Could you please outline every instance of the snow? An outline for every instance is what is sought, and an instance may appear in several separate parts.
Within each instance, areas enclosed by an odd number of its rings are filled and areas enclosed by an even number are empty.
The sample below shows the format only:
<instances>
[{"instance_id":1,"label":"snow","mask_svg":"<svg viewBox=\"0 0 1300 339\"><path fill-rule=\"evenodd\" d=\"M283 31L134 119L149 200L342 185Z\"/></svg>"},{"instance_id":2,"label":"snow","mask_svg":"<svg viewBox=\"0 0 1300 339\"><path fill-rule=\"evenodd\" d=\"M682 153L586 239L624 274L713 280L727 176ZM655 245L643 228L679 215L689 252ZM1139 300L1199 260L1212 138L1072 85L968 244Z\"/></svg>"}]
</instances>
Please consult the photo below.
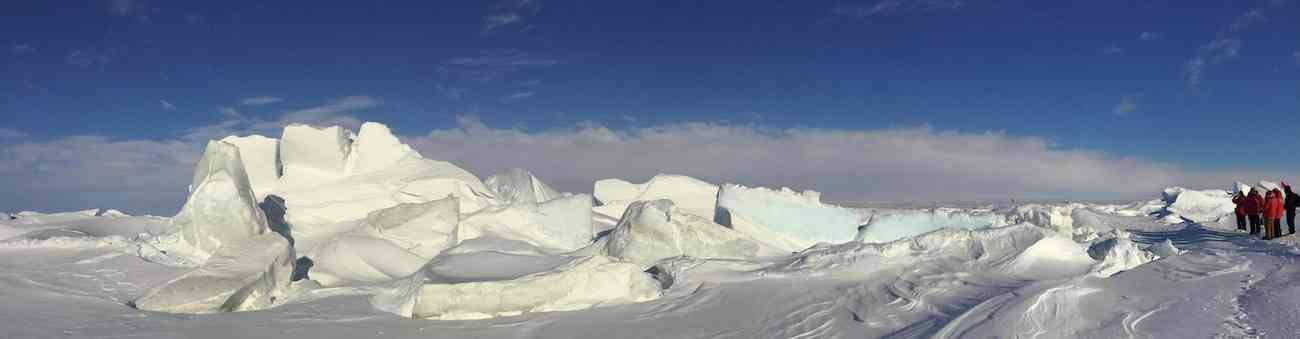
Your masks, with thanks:
<instances>
[{"instance_id":1,"label":"snow","mask_svg":"<svg viewBox=\"0 0 1300 339\"><path fill-rule=\"evenodd\" d=\"M137 309L173 313L209 313L246 311L264 309L285 301L293 270L294 252L288 241L279 234L269 233L225 244L201 267L151 289L132 303Z\"/></svg>"},{"instance_id":2,"label":"snow","mask_svg":"<svg viewBox=\"0 0 1300 339\"><path fill-rule=\"evenodd\" d=\"M594 237L592 222L592 199L590 195L578 194L541 203L520 203L487 208L465 216L456 230L454 237L459 241L485 237L494 237L522 241L537 247L555 251L565 252L576 250L590 244Z\"/></svg>"},{"instance_id":3,"label":"snow","mask_svg":"<svg viewBox=\"0 0 1300 339\"><path fill-rule=\"evenodd\" d=\"M531 173L523 169L513 168L504 172L493 175L484 180L484 184L495 193L500 200L509 204L518 203L539 203L549 201L561 197L560 193L547 185Z\"/></svg>"},{"instance_id":4,"label":"snow","mask_svg":"<svg viewBox=\"0 0 1300 339\"><path fill-rule=\"evenodd\" d=\"M193 255L201 258L206 257L227 243L234 243L269 231L267 219L258 205L250 185L237 147L221 141L210 141L207 146L203 156L196 167L189 198L182 209L173 219L176 228L185 243L199 251Z\"/></svg>"},{"instance_id":5,"label":"snow","mask_svg":"<svg viewBox=\"0 0 1300 339\"><path fill-rule=\"evenodd\" d=\"M363 174L380 170L391 167L405 159L411 158L418 159L422 157L410 147L404 144L394 135L388 127L382 124L371 122L367 122L362 125L356 139L352 142L350 151L347 156L346 165L346 171L351 175ZM333 160L333 154L329 158Z\"/></svg>"},{"instance_id":6,"label":"snow","mask_svg":"<svg viewBox=\"0 0 1300 339\"><path fill-rule=\"evenodd\" d=\"M740 216L753 223L794 240L804 247L810 246L819 242L840 243L854 240L858 227L866 223L868 215L864 212L837 206L820 203L820 194L814 191L805 191L801 193L785 188L778 191L765 188L752 188L731 184L723 185L718 195L717 206L719 215L714 219L724 226L731 224L729 217Z\"/></svg>"},{"instance_id":7,"label":"snow","mask_svg":"<svg viewBox=\"0 0 1300 339\"><path fill-rule=\"evenodd\" d=\"M681 175L658 174L644 184L634 184L618 179L605 179L596 182L593 196L601 204L612 208L602 209L602 213L616 218L622 214L625 207L633 202L664 199L670 200L686 213L713 220L719 192L719 186L692 177Z\"/></svg>"},{"instance_id":8,"label":"snow","mask_svg":"<svg viewBox=\"0 0 1300 339\"><path fill-rule=\"evenodd\" d=\"M479 319L539 312L570 311L596 307L648 301L657 298L661 292L658 282L632 264L619 262L606 257L594 256L580 259L563 265L553 270L530 275L513 280L443 284L422 284L414 295L410 314L399 314L416 318L449 320L454 319ZM412 279L424 279L417 275Z\"/></svg>"},{"instance_id":9,"label":"snow","mask_svg":"<svg viewBox=\"0 0 1300 339\"><path fill-rule=\"evenodd\" d=\"M946 228L963 229L980 229L993 227L1004 226L1005 217L991 212L949 209L933 209L933 210L877 215L873 217L869 223L858 230L857 241L868 242L888 242Z\"/></svg>"},{"instance_id":10,"label":"snow","mask_svg":"<svg viewBox=\"0 0 1300 339\"><path fill-rule=\"evenodd\" d=\"M506 171L484 181L454 164L419 157L382 125L367 122L355 136L342 128L289 127L280 141L257 136L229 137L209 144L192 180L189 201L175 217L129 216L109 209L54 213L25 212L0 214L0 284L8 307L0 308L0 338L75 337L203 338L534 337L589 338L661 337L758 338L1011 338L1288 337L1300 332L1297 237L1266 241L1235 229L1228 192L1245 186L1238 184L1225 190L1172 187L1130 203L943 204L848 208L821 203L818 193L712 184L683 176L659 175L640 185L615 179L595 183L595 196L560 194L523 169Z\"/></svg>"},{"instance_id":11,"label":"snow","mask_svg":"<svg viewBox=\"0 0 1300 339\"><path fill-rule=\"evenodd\" d=\"M352 144L348 130L338 126L318 128L300 124L293 124L284 128L280 144L280 159L283 170L283 179L292 182L318 182L343 176Z\"/></svg>"},{"instance_id":12,"label":"snow","mask_svg":"<svg viewBox=\"0 0 1300 339\"><path fill-rule=\"evenodd\" d=\"M274 188L280 177L279 143L277 139L265 137L260 135L242 136L229 136L220 140L237 147L251 186L258 200L265 198L266 194Z\"/></svg>"},{"instance_id":13,"label":"snow","mask_svg":"<svg viewBox=\"0 0 1300 339\"><path fill-rule=\"evenodd\" d=\"M600 252L606 255L619 258L636 264L645 269L664 259L680 256L721 259L741 259L754 257L759 251L758 244L729 229L702 217L680 211L671 200L662 199L650 201L640 201L632 203L617 226L610 232Z\"/></svg>"}]
</instances>

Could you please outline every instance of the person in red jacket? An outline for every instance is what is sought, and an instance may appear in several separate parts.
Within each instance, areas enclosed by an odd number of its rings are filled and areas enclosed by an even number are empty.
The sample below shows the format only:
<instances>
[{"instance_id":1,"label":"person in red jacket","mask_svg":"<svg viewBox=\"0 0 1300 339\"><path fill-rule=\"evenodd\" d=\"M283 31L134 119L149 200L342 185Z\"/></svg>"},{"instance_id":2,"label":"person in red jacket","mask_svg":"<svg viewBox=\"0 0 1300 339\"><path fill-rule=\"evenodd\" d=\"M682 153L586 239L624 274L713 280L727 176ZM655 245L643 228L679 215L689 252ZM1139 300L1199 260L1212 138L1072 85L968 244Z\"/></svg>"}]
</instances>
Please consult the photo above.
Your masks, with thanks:
<instances>
[{"instance_id":1,"label":"person in red jacket","mask_svg":"<svg viewBox=\"0 0 1300 339\"><path fill-rule=\"evenodd\" d=\"M1250 232L1253 235L1259 235L1262 224L1261 217L1262 208L1264 204L1264 200L1260 194L1263 193L1253 187L1248 194L1243 205L1244 212L1246 213L1249 222Z\"/></svg>"},{"instance_id":2,"label":"person in red jacket","mask_svg":"<svg viewBox=\"0 0 1300 339\"><path fill-rule=\"evenodd\" d=\"M1247 228L1246 215L1245 211L1244 206L1246 199L1242 192L1238 191L1233 195L1232 200L1235 206L1236 225L1238 230L1246 230Z\"/></svg>"},{"instance_id":3,"label":"person in red jacket","mask_svg":"<svg viewBox=\"0 0 1300 339\"><path fill-rule=\"evenodd\" d=\"M1269 192L1266 198L1264 206L1265 228L1265 233L1264 240L1270 240L1280 236L1280 220L1284 212L1284 197L1281 190L1275 188Z\"/></svg>"}]
</instances>

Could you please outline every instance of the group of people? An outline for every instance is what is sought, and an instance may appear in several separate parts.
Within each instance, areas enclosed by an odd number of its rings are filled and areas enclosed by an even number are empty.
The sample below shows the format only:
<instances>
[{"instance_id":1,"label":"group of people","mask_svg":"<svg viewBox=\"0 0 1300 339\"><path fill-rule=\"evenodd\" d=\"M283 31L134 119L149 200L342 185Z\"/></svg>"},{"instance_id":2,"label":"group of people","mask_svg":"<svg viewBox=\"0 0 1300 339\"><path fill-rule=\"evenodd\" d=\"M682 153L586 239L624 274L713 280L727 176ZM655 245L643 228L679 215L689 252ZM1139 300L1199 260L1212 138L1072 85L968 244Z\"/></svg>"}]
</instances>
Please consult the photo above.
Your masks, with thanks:
<instances>
[{"instance_id":1,"label":"group of people","mask_svg":"<svg viewBox=\"0 0 1300 339\"><path fill-rule=\"evenodd\" d=\"M1253 235L1259 235L1262 230L1263 240L1270 240L1281 236L1281 219L1284 214L1287 222L1289 234L1296 234L1295 219L1297 205L1300 205L1300 195L1296 194L1288 184L1281 182L1281 190L1274 188L1265 192L1263 187L1257 186L1246 193L1239 191L1234 195L1232 200L1236 207L1235 211L1238 230L1248 230Z\"/></svg>"}]
</instances>

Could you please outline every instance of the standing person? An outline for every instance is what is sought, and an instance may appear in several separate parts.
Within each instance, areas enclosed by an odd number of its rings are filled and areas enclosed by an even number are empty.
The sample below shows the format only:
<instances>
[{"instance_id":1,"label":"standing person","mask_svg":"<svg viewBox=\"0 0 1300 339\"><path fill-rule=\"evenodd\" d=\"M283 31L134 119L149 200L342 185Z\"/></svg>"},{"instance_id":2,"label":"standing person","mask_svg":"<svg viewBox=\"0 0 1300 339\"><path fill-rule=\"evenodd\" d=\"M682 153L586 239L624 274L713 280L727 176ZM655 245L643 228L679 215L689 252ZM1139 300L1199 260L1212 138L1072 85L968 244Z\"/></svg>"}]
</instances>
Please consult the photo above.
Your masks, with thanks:
<instances>
[{"instance_id":1,"label":"standing person","mask_svg":"<svg viewBox=\"0 0 1300 339\"><path fill-rule=\"evenodd\" d=\"M1296 194L1291 187L1284 182L1282 183L1285 193L1285 204L1286 218L1289 230L1288 234L1296 234L1295 221L1296 210L1300 202L1300 194Z\"/></svg>"},{"instance_id":2,"label":"standing person","mask_svg":"<svg viewBox=\"0 0 1300 339\"><path fill-rule=\"evenodd\" d=\"M1246 199L1242 192L1238 191L1233 195L1232 200L1235 206L1236 225L1238 230L1247 230L1246 212L1244 206Z\"/></svg>"},{"instance_id":3,"label":"standing person","mask_svg":"<svg viewBox=\"0 0 1300 339\"><path fill-rule=\"evenodd\" d=\"M1255 235L1259 235L1262 222L1260 213L1263 211L1264 199L1259 195L1261 194L1260 189L1252 188L1247 196L1243 207L1248 218L1250 230L1250 234Z\"/></svg>"},{"instance_id":4,"label":"standing person","mask_svg":"<svg viewBox=\"0 0 1300 339\"><path fill-rule=\"evenodd\" d=\"M1284 211L1284 197L1279 189L1274 188L1273 190L1269 191L1265 199L1264 210L1265 234L1264 239L1269 240L1274 239L1280 236L1280 220Z\"/></svg>"}]
</instances>

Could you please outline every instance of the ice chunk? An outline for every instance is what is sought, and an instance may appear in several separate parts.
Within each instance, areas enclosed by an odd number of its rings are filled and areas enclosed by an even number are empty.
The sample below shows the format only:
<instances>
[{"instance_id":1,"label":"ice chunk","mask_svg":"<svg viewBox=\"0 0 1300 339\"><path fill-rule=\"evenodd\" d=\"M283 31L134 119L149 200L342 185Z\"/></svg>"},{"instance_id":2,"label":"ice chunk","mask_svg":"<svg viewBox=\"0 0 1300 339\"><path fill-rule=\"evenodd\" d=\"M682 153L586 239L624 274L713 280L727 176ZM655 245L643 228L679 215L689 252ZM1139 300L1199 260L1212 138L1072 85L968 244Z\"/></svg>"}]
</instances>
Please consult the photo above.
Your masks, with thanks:
<instances>
[{"instance_id":1,"label":"ice chunk","mask_svg":"<svg viewBox=\"0 0 1300 339\"><path fill-rule=\"evenodd\" d=\"M229 136L220 140L237 147L252 189L260 202L275 186L280 176L279 153L279 143L277 139L265 137L260 135L252 135L247 137Z\"/></svg>"},{"instance_id":2,"label":"ice chunk","mask_svg":"<svg viewBox=\"0 0 1300 339\"><path fill-rule=\"evenodd\" d=\"M949 228L971 230L1005 226L1005 217L994 213L949 209L935 209L931 210L904 212L874 216L870 222L859 230L856 240L864 242L888 242L918 235L940 229Z\"/></svg>"},{"instance_id":3,"label":"ice chunk","mask_svg":"<svg viewBox=\"0 0 1300 339\"><path fill-rule=\"evenodd\" d=\"M1234 213L1235 207L1231 200L1231 195L1223 190L1194 190L1180 189L1178 194L1174 196L1166 210L1183 218L1197 222L1206 222L1215 221Z\"/></svg>"},{"instance_id":4,"label":"ice chunk","mask_svg":"<svg viewBox=\"0 0 1300 339\"><path fill-rule=\"evenodd\" d=\"M800 242L806 247L819 242L840 243L854 240L859 226L864 224L867 212L820 203L820 194L814 191L798 193L786 188L779 191L763 188L750 188L733 184L727 184L722 187L717 199L718 215L714 220L725 226L732 224L729 218L739 215L756 224Z\"/></svg>"},{"instance_id":5,"label":"ice chunk","mask_svg":"<svg viewBox=\"0 0 1300 339\"><path fill-rule=\"evenodd\" d=\"M361 127L356 139L352 144L347 163L347 172L351 175L362 174L384 169L395 165L403 159L412 158L421 158L421 156L410 147L399 140L388 127L382 124L371 122L366 122Z\"/></svg>"},{"instance_id":6,"label":"ice chunk","mask_svg":"<svg viewBox=\"0 0 1300 339\"><path fill-rule=\"evenodd\" d=\"M540 203L561 197L560 193L548 186L527 170L514 168L487 178L483 183L494 192L498 198L507 203Z\"/></svg>"},{"instance_id":7,"label":"ice chunk","mask_svg":"<svg viewBox=\"0 0 1300 339\"><path fill-rule=\"evenodd\" d=\"M378 237L385 239L410 252L425 259L430 259L452 244L452 237L459 220L458 198L450 197L444 199L421 203L407 203L371 213L367 218L367 223Z\"/></svg>"},{"instance_id":8,"label":"ice chunk","mask_svg":"<svg viewBox=\"0 0 1300 339\"><path fill-rule=\"evenodd\" d=\"M721 258L734 259L755 257L759 250L758 244L729 229L702 217L682 212L676 209L674 203L670 200L637 201L630 205L620 222L609 234L602 252L606 255L620 258L638 265L643 269L651 267L660 260L680 256L703 258Z\"/></svg>"},{"instance_id":9,"label":"ice chunk","mask_svg":"<svg viewBox=\"0 0 1300 339\"><path fill-rule=\"evenodd\" d=\"M468 172L450 163L425 159L407 158L388 168L374 172L342 178L324 183L305 185L285 185L283 181L275 193L286 201L288 223L294 225L294 231L311 232L314 225L361 220L371 212L405 203L416 203L442 199L450 195L458 197L460 213L470 213L496 203L493 195L478 179Z\"/></svg>"},{"instance_id":10,"label":"ice chunk","mask_svg":"<svg viewBox=\"0 0 1300 339\"><path fill-rule=\"evenodd\" d=\"M351 145L348 131L342 127L336 126L318 129L307 125L295 124L284 128L279 151L283 172L284 179L295 183L312 182L323 182L343 176Z\"/></svg>"},{"instance_id":11,"label":"ice chunk","mask_svg":"<svg viewBox=\"0 0 1300 339\"><path fill-rule=\"evenodd\" d=\"M1150 251L1139 248L1130 238L1130 234L1122 230L1113 230L1111 236L1107 239L1093 244L1088 250L1088 254L1094 259L1101 261L1093 270L1093 275L1103 277L1109 277L1124 271L1132 269L1157 259L1156 255Z\"/></svg>"},{"instance_id":12,"label":"ice chunk","mask_svg":"<svg viewBox=\"0 0 1300 339\"><path fill-rule=\"evenodd\" d=\"M191 187L192 193L182 209L172 220L185 242L202 252L195 255L205 257L225 244L235 242L269 231L267 219L259 207L249 184L238 149L233 145L220 141L210 141L196 168Z\"/></svg>"},{"instance_id":13,"label":"ice chunk","mask_svg":"<svg viewBox=\"0 0 1300 339\"><path fill-rule=\"evenodd\" d=\"M387 240L363 235L349 234L341 236L317 248L314 252L312 269L309 273L309 277L324 286L337 286L352 282L374 283L391 281L411 275L428 263L428 259L423 258Z\"/></svg>"},{"instance_id":14,"label":"ice chunk","mask_svg":"<svg viewBox=\"0 0 1300 339\"><path fill-rule=\"evenodd\" d=\"M596 182L594 192L596 199L603 205L625 207L635 201L643 201L663 199L672 200L677 207L686 213L703 217L712 220L716 208L719 186L690 177L681 175L660 174L655 176L645 183L637 185L618 179L607 179ZM618 217L623 213L622 209L608 209L604 213L612 213L611 217Z\"/></svg>"},{"instance_id":15,"label":"ice chunk","mask_svg":"<svg viewBox=\"0 0 1300 339\"><path fill-rule=\"evenodd\" d=\"M285 300L286 291L289 286L295 258L294 250L285 238L275 233L268 233L223 245L205 264L199 268L151 289L131 303L138 309L174 313L213 313L257 310L272 307Z\"/></svg>"},{"instance_id":16,"label":"ice chunk","mask_svg":"<svg viewBox=\"0 0 1300 339\"><path fill-rule=\"evenodd\" d=\"M1083 206L1076 204L1055 205L1033 204L1026 204L1014 207L1006 213L1006 224L1028 223L1043 228L1053 230L1062 235L1072 235L1074 232L1074 210Z\"/></svg>"},{"instance_id":17,"label":"ice chunk","mask_svg":"<svg viewBox=\"0 0 1300 339\"><path fill-rule=\"evenodd\" d=\"M571 251L589 245L594 237L592 226L592 198L584 193L537 204L519 204L490 207L464 217L456 232L455 239L462 241L487 236L523 241L542 248L561 251Z\"/></svg>"},{"instance_id":18,"label":"ice chunk","mask_svg":"<svg viewBox=\"0 0 1300 339\"><path fill-rule=\"evenodd\" d=\"M550 270L512 280L445 284L422 284L411 293L404 294L405 298L391 298L385 304L404 305L409 307L396 307L391 309L400 312L409 311L411 314L398 314L416 318L441 319L477 319L537 312L568 311L594 307L647 301L659 298L661 291L658 282L635 265L616 261L602 255L578 259ZM424 277L418 275L412 278L422 282Z\"/></svg>"}]
</instances>

